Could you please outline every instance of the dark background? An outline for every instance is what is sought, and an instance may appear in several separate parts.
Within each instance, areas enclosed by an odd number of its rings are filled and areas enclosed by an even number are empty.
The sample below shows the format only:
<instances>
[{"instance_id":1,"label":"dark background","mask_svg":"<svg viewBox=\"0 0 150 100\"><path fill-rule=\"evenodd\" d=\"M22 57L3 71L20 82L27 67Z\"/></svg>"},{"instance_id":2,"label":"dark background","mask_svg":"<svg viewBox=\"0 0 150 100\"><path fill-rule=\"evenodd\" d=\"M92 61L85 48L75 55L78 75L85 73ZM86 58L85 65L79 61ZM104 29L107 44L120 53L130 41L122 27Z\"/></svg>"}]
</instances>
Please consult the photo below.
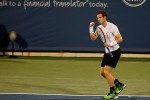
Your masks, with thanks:
<instances>
[{"instance_id":1,"label":"dark background","mask_svg":"<svg viewBox=\"0 0 150 100\"><path fill-rule=\"evenodd\" d=\"M23 5L20 7L0 6L0 44L1 50L11 50L11 44L8 38L8 34L12 31L17 31L17 38L15 41L15 50L30 51L58 51L83 52L103 52L104 50L103 45L97 40L92 42L89 37L89 21L93 21L98 25L97 19L96 18L96 14L98 11L103 9L107 11L108 15L108 21L113 23L117 25L121 34L122 34L124 40L121 46L123 52L142 53L150 53L150 44L149 40L150 36L150 0L147 0L142 6L136 7L131 7L125 4L124 4L122 0L88 0L91 2L95 2L95 3L99 1L103 3L107 3L108 7L105 9L101 7L92 7L92 8L87 5L84 7L53 7L55 6L47 7L28 7L25 11ZM69 0L56 0L59 1L71 1ZM15 3L20 0L14 0ZM14 1L12 0L6 0L9 1ZM22 4L24 2L21 0ZM44 0L37 0L42 1ZM83 0L81 1L87 1ZM29 0L32 1L34 0Z\"/></svg>"}]
</instances>

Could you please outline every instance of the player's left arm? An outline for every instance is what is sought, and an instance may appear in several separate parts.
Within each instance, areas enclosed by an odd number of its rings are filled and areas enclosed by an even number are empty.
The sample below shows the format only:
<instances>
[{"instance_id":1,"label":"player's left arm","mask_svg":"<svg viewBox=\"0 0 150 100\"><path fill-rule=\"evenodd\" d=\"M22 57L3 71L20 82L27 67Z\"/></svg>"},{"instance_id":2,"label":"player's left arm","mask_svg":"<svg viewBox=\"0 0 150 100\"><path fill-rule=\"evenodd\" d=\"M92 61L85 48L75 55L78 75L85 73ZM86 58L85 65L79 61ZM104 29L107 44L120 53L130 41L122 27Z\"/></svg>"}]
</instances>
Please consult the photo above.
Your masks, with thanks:
<instances>
[{"instance_id":1,"label":"player's left arm","mask_svg":"<svg viewBox=\"0 0 150 100\"><path fill-rule=\"evenodd\" d=\"M121 44L119 43L123 42L123 39L120 33L119 33L115 35L115 41L109 42L104 43L104 46L107 47L113 46L117 44Z\"/></svg>"},{"instance_id":2,"label":"player's left arm","mask_svg":"<svg viewBox=\"0 0 150 100\"><path fill-rule=\"evenodd\" d=\"M120 33L118 33L117 35L116 33L115 39L117 43L118 44L119 44L124 41L123 40L123 39Z\"/></svg>"},{"instance_id":3,"label":"player's left arm","mask_svg":"<svg viewBox=\"0 0 150 100\"><path fill-rule=\"evenodd\" d=\"M108 41L105 45L104 43L105 47L115 46L117 44L121 44L119 43L123 42L123 39L119 31L117 26L115 25L111 26L114 27L112 29L112 33L114 36L115 40L110 42L109 44Z\"/></svg>"}]
</instances>

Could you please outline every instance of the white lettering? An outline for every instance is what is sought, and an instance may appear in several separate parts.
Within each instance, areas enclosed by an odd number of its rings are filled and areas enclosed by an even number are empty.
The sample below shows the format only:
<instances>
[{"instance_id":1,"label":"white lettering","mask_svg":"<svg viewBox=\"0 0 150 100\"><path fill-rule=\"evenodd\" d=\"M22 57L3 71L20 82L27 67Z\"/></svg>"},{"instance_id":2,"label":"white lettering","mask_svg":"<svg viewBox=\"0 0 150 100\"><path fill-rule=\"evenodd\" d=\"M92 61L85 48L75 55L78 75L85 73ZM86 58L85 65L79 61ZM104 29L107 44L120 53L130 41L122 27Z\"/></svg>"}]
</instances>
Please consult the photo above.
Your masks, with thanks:
<instances>
[{"instance_id":1,"label":"white lettering","mask_svg":"<svg viewBox=\"0 0 150 100\"><path fill-rule=\"evenodd\" d=\"M5 0L4 0L0 2L0 6L8 6L8 2Z\"/></svg>"},{"instance_id":2,"label":"white lettering","mask_svg":"<svg viewBox=\"0 0 150 100\"><path fill-rule=\"evenodd\" d=\"M9 2L10 6L16 6L16 2L10 2L12 1Z\"/></svg>"},{"instance_id":3,"label":"white lettering","mask_svg":"<svg viewBox=\"0 0 150 100\"><path fill-rule=\"evenodd\" d=\"M53 1L54 8L55 7L84 7L87 2L82 2L78 0L74 1L70 0L70 3L69 1L67 2L61 2L54 0Z\"/></svg>"},{"instance_id":4,"label":"white lettering","mask_svg":"<svg viewBox=\"0 0 150 100\"><path fill-rule=\"evenodd\" d=\"M48 1L44 1L46 0L36 2L36 1L33 2L28 0L24 0L24 9L27 9L27 7L50 7L50 0Z\"/></svg>"},{"instance_id":5,"label":"white lettering","mask_svg":"<svg viewBox=\"0 0 150 100\"><path fill-rule=\"evenodd\" d=\"M17 6L21 6L21 2L18 2Z\"/></svg>"},{"instance_id":6,"label":"white lettering","mask_svg":"<svg viewBox=\"0 0 150 100\"><path fill-rule=\"evenodd\" d=\"M99 1L96 3L94 3L90 2L89 5L91 7L100 7L104 8L108 7L107 3L102 3Z\"/></svg>"},{"instance_id":7,"label":"white lettering","mask_svg":"<svg viewBox=\"0 0 150 100\"><path fill-rule=\"evenodd\" d=\"M13 0L15 1L11 0L1 0L0 3L0 7L22 7L26 10L27 8L36 7L34 8L38 7L42 7L40 8L45 7L71 7L75 8L79 7L79 8L83 7L81 8L86 7L94 7L92 8L97 7L97 8L100 7L104 8L108 7L108 4L107 3L103 3L99 1L101 0L97 0L96 2L90 2L93 0L25 0L17 1ZM139 1L141 0L137 0Z\"/></svg>"}]
</instances>

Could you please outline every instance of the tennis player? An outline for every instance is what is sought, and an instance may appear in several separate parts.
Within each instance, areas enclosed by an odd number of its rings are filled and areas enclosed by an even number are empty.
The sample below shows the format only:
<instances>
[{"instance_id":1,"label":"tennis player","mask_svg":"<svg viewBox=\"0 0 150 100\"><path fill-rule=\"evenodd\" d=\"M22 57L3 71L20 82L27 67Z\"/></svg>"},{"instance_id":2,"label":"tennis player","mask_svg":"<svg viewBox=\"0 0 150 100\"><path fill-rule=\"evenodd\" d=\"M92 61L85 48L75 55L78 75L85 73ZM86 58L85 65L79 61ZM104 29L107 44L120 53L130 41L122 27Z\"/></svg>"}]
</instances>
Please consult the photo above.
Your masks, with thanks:
<instances>
[{"instance_id":1,"label":"tennis player","mask_svg":"<svg viewBox=\"0 0 150 100\"><path fill-rule=\"evenodd\" d=\"M107 13L104 11L99 11L97 14L97 19L100 24L101 25L97 26L96 31L94 31L94 27L95 23L94 22L90 22L89 30L90 32L90 36L91 40L96 40L98 38L98 34L100 38L101 36L101 41L104 43L105 51L101 65L100 72L100 73L107 81L110 88L110 89L109 93L105 96L102 98L107 99L113 99L118 98L118 95L126 86L127 85L122 83L111 74L112 71L116 66L121 55L121 50L119 45L123 40L121 35L116 25L107 21ZM110 51L112 53L113 57L110 55Z\"/></svg>"}]
</instances>

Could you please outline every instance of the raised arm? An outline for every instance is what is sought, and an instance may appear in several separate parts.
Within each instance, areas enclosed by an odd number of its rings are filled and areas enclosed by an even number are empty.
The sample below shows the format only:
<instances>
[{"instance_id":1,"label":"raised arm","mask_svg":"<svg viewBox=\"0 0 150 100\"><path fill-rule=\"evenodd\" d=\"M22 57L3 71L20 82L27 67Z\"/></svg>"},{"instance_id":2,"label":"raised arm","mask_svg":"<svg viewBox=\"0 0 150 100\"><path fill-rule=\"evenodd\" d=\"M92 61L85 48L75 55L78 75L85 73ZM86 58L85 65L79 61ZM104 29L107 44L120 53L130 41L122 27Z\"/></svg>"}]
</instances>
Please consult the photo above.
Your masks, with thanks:
<instances>
[{"instance_id":1,"label":"raised arm","mask_svg":"<svg viewBox=\"0 0 150 100\"><path fill-rule=\"evenodd\" d=\"M94 22L90 22L89 28L90 38L92 40L96 40L96 39L98 36L96 32L94 32L94 28L95 24Z\"/></svg>"}]
</instances>

